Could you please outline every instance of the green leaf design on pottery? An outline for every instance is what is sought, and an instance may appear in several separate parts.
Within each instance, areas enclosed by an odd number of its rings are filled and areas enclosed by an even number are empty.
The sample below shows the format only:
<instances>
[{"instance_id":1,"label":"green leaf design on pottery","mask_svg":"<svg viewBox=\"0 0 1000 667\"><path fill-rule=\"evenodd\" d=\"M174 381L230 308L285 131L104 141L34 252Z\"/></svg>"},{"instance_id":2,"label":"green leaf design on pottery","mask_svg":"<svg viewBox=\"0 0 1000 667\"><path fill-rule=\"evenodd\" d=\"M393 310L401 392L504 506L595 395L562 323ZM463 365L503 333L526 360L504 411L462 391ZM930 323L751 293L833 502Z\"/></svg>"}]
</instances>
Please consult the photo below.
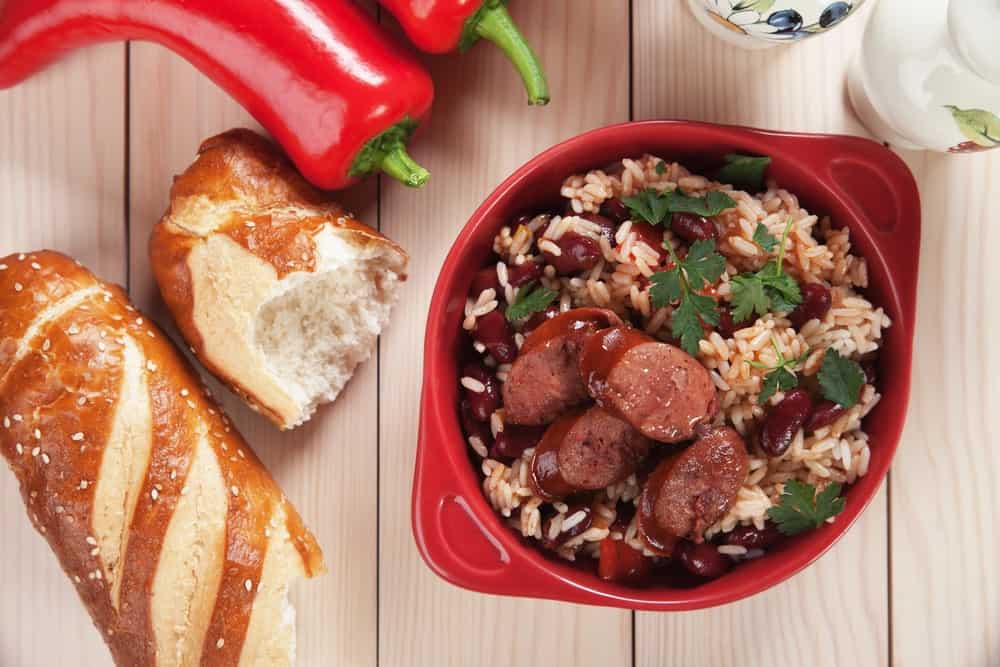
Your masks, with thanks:
<instances>
[{"instance_id":1,"label":"green leaf design on pottery","mask_svg":"<svg viewBox=\"0 0 1000 667\"><path fill-rule=\"evenodd\" d=\"M1000 117L989 111L978 109L961 109L952 105L944 105L950 111L959 129L964 136L979 146L990 147L1000 146Z\"/></svg>"},{"instance_id":2,"label":"green leaf design on pottery","mask_svg":"<svg viewBox=\"0 0 1000 667\"><path fill-rule=\"evenodd\" d=\"M751 10L762 14L771 8L774 4L776 0L740 0L732 6L731 12Z\"/></svg>"}]
</instances>

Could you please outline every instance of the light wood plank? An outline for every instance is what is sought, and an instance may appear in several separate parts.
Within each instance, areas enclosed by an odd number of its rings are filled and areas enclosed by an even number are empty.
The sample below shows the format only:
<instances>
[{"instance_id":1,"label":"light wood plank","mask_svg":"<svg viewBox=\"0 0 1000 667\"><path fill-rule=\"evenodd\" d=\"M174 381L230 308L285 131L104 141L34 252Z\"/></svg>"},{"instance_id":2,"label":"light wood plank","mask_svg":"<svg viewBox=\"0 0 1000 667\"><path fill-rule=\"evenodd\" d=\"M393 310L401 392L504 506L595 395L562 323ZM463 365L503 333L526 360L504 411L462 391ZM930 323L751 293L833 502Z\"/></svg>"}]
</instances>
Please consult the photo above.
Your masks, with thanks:
<instances>
[{"instance_id":1,"label":"light wood plank","mask_svg":"<svg viewBox=\"0 0 1000 667\"><path fill-rule=\"evenodd\" d=\"M109 280L125 282L124 164L125 52L121 44L97 47L72 56L13 89L0 92L0 202L4 203L5 217L0 226L0 255L49 247L70 254ZM0 475L0 572L0 664L22 667L46 667L59 664L107 665L111 658L74 589L45 542L29 524L14 477L5 469Z\"/></svg>"},{"instance_id":2,"label":"light wood plank","mask_svg":"<svg viewBox=\"0 0 1000 667\"><path fill-rule=\"evenodd\" d=\"M291 433L280 433L270 423L241 404L231 393L211 382L238 426L295 504L323 547L330 572L316 581L295 586L291 596L297 610L298 664L374 665L376 649L376 577L377 367L375 359L362 366L334 406L320 409L313 421ZM169 322L148 268L146 248L149 231L166 207L171 178L193 160L200 140L235 126L260 127L228 96L186 62L156 45L133 44L131 62L131 291L134 299L163 323ZM373 183L341 196L342 200L363 219L374 225L377 215L376 191Z\"/></svg>"},{"instance_id":3,"label":"light wood plank","mask_svg":"<svg viewBox=\"0 0 1000 667\"><path fill-rule=\"evenodd\" d=\"M886 494L884 488L852 530L833 550L805 572L766 593L734 605L689 614L665 615L638 613L636 619L636 661L638 665L682 664L691 667L742 664L752 655L754 663L830 665L853 664L875 665L888 663L888 587ZM803 44L761 52L746 52L725 45L703 30L688 11L686 2L667 3L656 0L633 0L634 67L634 106L636 118L684 118L788 130L865 134L844 97L844 73L865 21L857 16L832 33Z\"/></svg>"},{"instance_id":4,"label":"light wood plank","mask_svg":"<svg viewBox=\"0 0 1000 667\"><path fill-rule=\"evenodd\" d=\"M448 246L474 209L507 174L546 146L587 129L628 118L627 15L618 4L592 0L552 0L542 3L514 2L512 9L549 70L554 102L546 109L526 108L520 83L499 53L484 44L462 58L429 59L437 86L437 101L428 130L413 144L413 155L430 169L433 178L421 193L406 190L393 183L382 182L383 230L409 250L413 258L410 282L381 345L380 592L380 664L385 667L541 664L564 665L628 665L631 661L631 623L630 612L485 596L453 588L431 574L416 552L410 526L410 495L418 419L423 334L430 295Z\"/></svg>"},{"instance_id":5,"label":"light wood plank","mask_svg":"<svg viewBox=\"0 0 1000 667\"><path fill-rule=\"evenodd\" d=\"M953 156L920 153L907 156L921 188L924 227L919 286L913 390L904 441L892 470L891 499L892 520L893 664L902 666L919 664L965 666L1000 665L1000 568L996 555L1000 549L1000 531L997 527L1000 499L994 486L1000 473L1000 451L996 446L996 415L1000 413L1000 382L995 371L1000 360L993 338L1000 329L1000 282L992 250L1000 240L993 203L1000 197L1000 153Z\"/></svg>"}]
</instances>

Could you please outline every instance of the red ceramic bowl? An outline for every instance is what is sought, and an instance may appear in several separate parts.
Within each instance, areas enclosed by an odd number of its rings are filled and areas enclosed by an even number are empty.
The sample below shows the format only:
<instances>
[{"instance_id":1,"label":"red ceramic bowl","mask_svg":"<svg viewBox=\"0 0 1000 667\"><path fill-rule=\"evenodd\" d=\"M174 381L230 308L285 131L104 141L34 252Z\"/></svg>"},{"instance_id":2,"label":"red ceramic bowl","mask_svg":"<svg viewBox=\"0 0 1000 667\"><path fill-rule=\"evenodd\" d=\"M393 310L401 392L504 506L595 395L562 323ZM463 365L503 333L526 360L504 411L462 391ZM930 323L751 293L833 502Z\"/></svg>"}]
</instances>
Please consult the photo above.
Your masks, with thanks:
<instances>
[{"instance_id":1,"label":"red ceramic bowl","mask_svg":"<svg viewBox=\"0 0 1000 667\"><path fill-rule=\"evenodd\" d=\"M549 149L518 170L488 197L459 235L441 271L430 309L426 335L421 421L413 491L413 528L418 548L431 569L451 583L476 591L647 610L687 610L723 604L760 592L792 576L818 558L851 526L873 497L885 477L900 438L909 394L920 232L919 196L913 178L903 162L880 144L856 137L780 133L684 121L652 121L617 125L586 133ZM693 588L632 588L601 581L593 570L553 558L526 542L493 511L481 490L482 475L472 460L458 421L458 360L464 304L474 273L488 262L495 233L518 214L560 206L559 188L564 178L626 157L648 153L679 161L699 174L720 164L724 154L732 152L772 156L769 176L794 193L811 212L831 215L835 225L848 225L855 252L867 258L870 276L869 299L885 308L892 320L879 361L882 400L864 423L873 445L869 472L846 491L846 508L834 523L792 539L760 559L741 564L722 577Z\"/></svg>"}]
</instances>

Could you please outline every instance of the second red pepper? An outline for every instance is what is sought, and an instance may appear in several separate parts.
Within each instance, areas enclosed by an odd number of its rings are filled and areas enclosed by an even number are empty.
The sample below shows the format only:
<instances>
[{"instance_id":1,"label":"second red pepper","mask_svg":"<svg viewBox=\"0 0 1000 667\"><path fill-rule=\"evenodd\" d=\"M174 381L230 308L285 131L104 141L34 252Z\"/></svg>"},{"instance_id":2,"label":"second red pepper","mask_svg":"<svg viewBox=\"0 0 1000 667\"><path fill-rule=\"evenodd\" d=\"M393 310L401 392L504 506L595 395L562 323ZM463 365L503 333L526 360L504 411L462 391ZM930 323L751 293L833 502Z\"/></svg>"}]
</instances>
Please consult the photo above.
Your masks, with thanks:
<instances>
[{"instance_id":1,"label":"second red pepper","mask_svg":"<svg viewBox=\"0 0 1000 667\"><path fill-rule=\"evenodd\" d=\"M539 60L517 27L506 8L506 0L379 0L380 4L395 16L412 42L423 51L431 53L447 53L457 49L464 52L483 37L501 48L515 65L525 84L531 105L546 105L550 98L546 79Z\"/></svg>"}]
</instances>

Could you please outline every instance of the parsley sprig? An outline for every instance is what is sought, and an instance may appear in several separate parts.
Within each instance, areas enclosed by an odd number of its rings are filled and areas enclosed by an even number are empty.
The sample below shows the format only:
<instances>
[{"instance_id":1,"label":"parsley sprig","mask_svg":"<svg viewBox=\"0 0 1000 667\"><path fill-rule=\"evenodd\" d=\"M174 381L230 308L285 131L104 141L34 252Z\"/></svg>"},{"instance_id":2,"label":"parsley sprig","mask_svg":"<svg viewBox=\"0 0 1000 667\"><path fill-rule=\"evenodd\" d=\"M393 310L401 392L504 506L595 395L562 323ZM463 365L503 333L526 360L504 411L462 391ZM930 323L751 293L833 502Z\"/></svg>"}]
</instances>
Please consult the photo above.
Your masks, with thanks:
<instances>
[{"instance_id":1,"label":"parsley sprig","mask_svg":"<svg viewBox=\"0 0 1000 667\"><path fill-rule=\"evenodd\" d=\"M735 154L725 154L724 159L726 164L717 171L716 178L719 182L731 184L735 188L752 192L759 192L763 187L764 174L771 162L771 158L764 156L760 157Z\"/></svg>"},{"instance_id":2,"label":"parsley sprig","mask_svg":"<svg viewBox=\"0 0 1000 667\"><path fill-rule=\"evenodd\" d=\"M828 484L818 495L813 485L792 478L785 484L778 504L768 509L768 516L775 524L779 531L788 536L795 535L810 529L819 528L827 520L843 511L846 503L844 498L840 497L841 485L837 483Z\"/></svg>"},{"instance_id":3,"label":"parsley sprig","mask_svg":"<svg viewBox=\"0 0 1000 667\"><path fill-rule=\"evenodd\" d=\"M622 202L630 209L634 216L655 226L663 223L669 227L671 217L673 213L690 213L707 217L714 216L736 206L736 202L723 191L709 191L702 197L689 196L680 189L661 192L653 188L648 188L633 196L622 198Z\"/></svg>"},{"instance_id":4,"label":"parsley sprig","mask_svg":"<svg viewBox=\"0 0 1000 667\"><path fill-rule=\"evenodd\" d=\"M667 240L662 244L668 251L673 262L673 268L655 273L651 277L650 297L653 307L662 308L671 303L677 303L671 317L672 335L679 340L683 349L694 357L698 351L698 344L704 334L703 323L716 327L719 322L719 313L714 298L696 293L700 289L717 281L725 269L725 258L717 253L714 240L697 240L692 245L684 260L679 259L671 243Z\"/></svg>"},{"instance_id":5,"label":"parsley sprig","mask_svg":"<svg viewBox=\"0 0 1000 667\"><path fill-rule=\"evenodd\" d=\"M559 293L541 286L537 286L532 282L524 286L519 290L514 302L507 307L505 315L507 320L511 322L525 318L537 312L542 312L558 297Z\"/></svg>"},{"instance_id":6,"label":"parsley sprig","mask_svg":"<svg viewBox=\"0 0 1000 667\"><path fill-rule=\"evenodd\" d=\"M762 384L762 389L758 397L758 404L762 405L778 391L786 391L798 386L799 382L796 372L808 357L808 350L798 357L784 357L776 339L772 336L771 341L777 357L777 365L769 366L762 362L746 360L748 364L755 368L769 369Z\"/></svg>"},{"instance_id":7,"label":"parsley sprig","mask_svg":"<svg viewBox=\"0 0 1000 667\"><path fill-rule=\"evenodd\" d=\"M864 371L858 363L843 356L833 348L828 348L825 353L818 376L819 383L825 398L838 404L845 408L851 407L859 402L861 390L865 383Z\"/></svg>"},{"instance_id":8,"label":"parsley sprig","mask_svg":"<svg viewBox=\"0 0 1000 667\"><path fill-rule=\"evenodd\" d=\"M747 321L754 312L761 316L772 310L783 312L792 311L803 299L798 283L794 278L783 271L785 244L794 221L789 217L779 244L777 259L768 262L760 271L739 274L732 279L732 293L733 317L734 321ZM774 238L760 230L764 225L759 225L754 235L754 240L767 250L766 244L773 248Z\"/></svg>"}]
</instances>

